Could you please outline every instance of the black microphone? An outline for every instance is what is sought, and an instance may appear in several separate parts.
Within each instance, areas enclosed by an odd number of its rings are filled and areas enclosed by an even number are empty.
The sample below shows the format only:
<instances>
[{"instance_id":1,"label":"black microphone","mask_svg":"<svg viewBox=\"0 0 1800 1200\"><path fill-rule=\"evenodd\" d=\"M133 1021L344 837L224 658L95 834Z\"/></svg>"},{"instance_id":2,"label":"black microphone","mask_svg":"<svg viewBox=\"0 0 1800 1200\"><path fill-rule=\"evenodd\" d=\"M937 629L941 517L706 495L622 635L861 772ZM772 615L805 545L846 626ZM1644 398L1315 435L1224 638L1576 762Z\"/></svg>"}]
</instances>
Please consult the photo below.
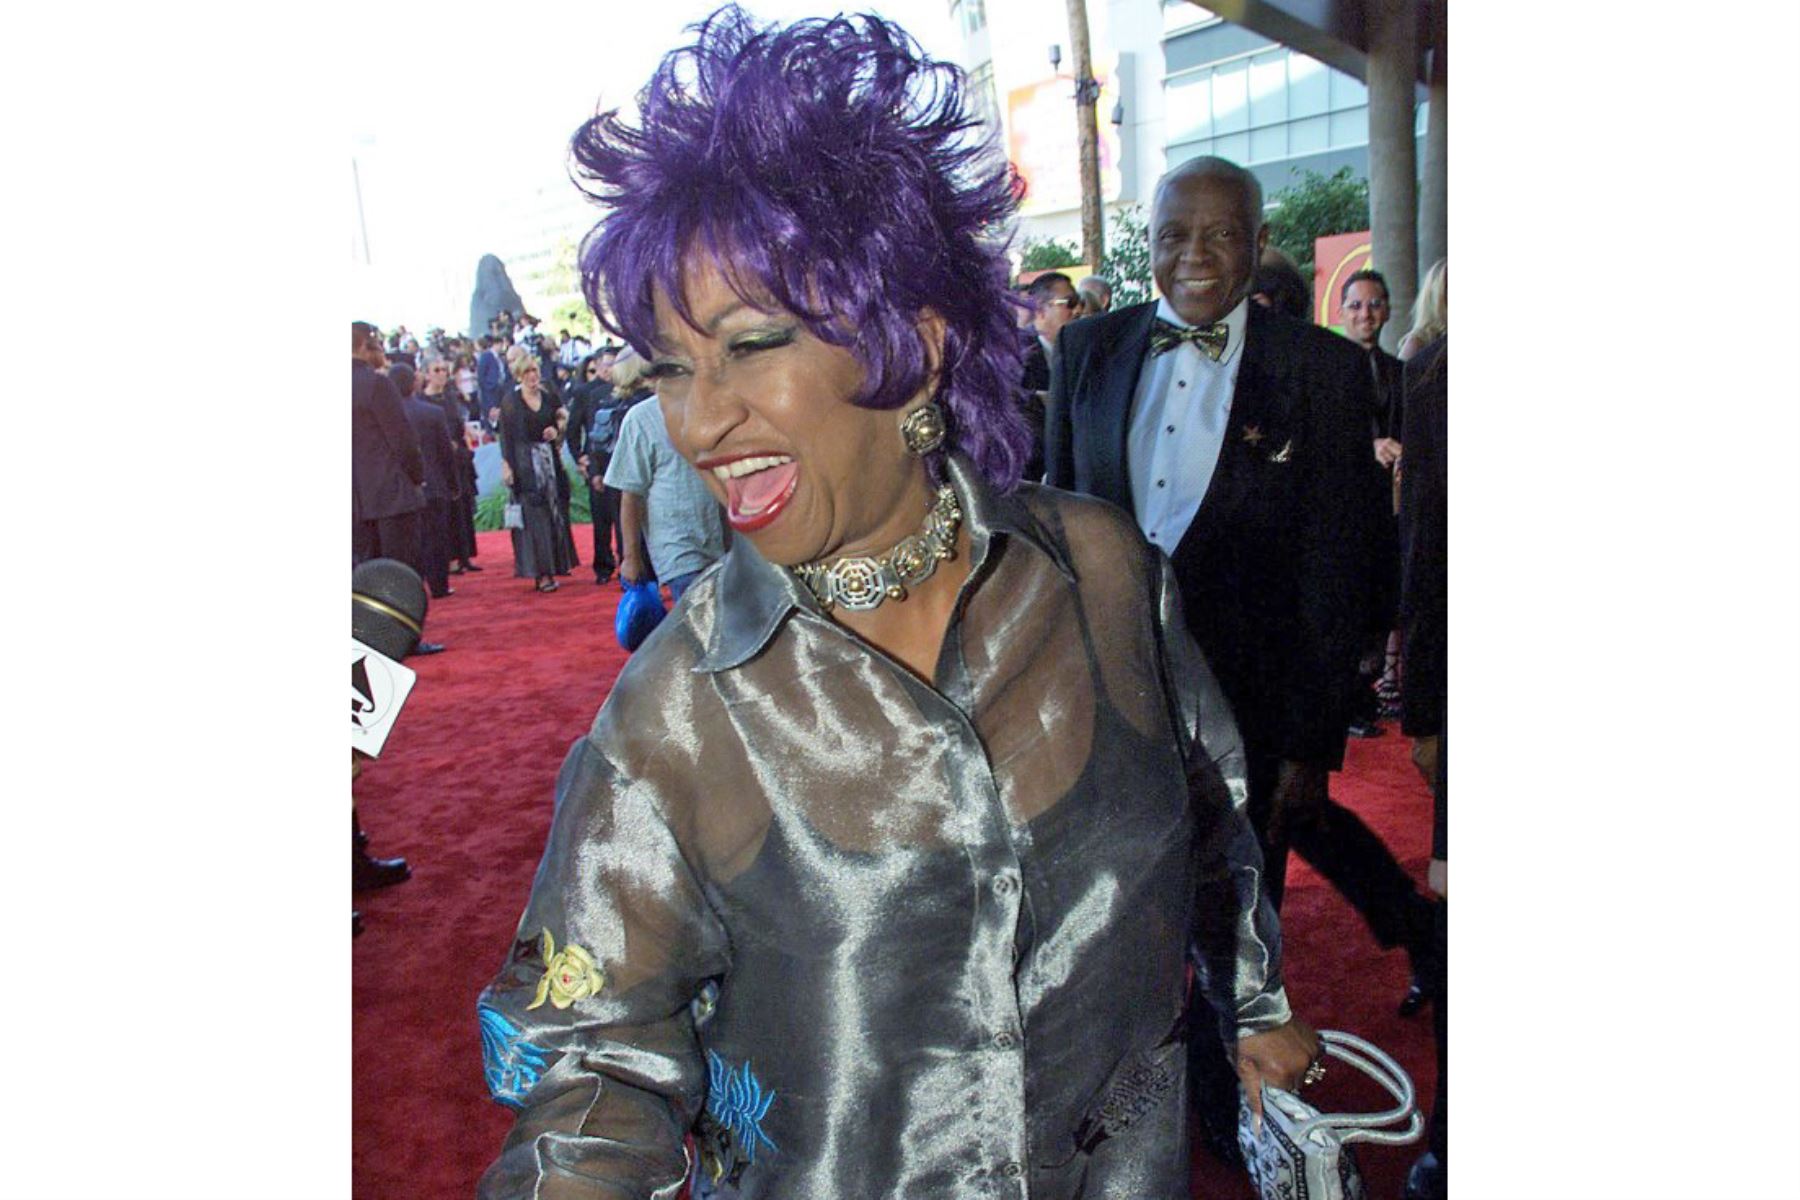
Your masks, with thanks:
<instances>
[{"instance_id":1,"label":"black microphone","mask_svg":"<svg viewBox=\"0 0 1800 1200\"><path fill-rule=\"evenodd\" d=\"M428 604L427 590L416 570L401 562L386 558L369 560L354 567L352 579L352 747L371 757L378 755L417 676L400 662L419 644Z\"/></svg>"},{"instance_id":2,"label":"black microphone","mask_svg":"<svg viewBox=\"0 0 1800 1200\"><path fill-rule=\"evenodd\" d=\"M352 635L354 639L396 661L402 660L416 648L421 636L428 605L427 591L418 573L405 563L390 558L378 558L363 562L354 568L352 578Z\"/></svg>"}]
</instances>

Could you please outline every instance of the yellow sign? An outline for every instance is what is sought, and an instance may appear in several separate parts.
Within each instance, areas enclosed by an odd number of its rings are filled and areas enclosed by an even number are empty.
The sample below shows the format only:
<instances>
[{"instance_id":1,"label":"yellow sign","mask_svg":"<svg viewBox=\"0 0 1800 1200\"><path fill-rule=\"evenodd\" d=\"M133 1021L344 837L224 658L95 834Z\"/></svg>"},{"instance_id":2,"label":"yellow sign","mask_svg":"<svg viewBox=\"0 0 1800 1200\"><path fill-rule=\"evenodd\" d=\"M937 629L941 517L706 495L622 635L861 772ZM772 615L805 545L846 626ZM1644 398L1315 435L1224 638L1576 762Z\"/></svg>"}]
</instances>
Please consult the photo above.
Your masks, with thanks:
<instances>
[{"instance_id":1,"label":"yellow sign","mask_svg":"<svg viewBox=\"0 0 1800 1200\"><path fill-rule=\"evenodd\" d=\"M1012 90L1008 96L1008 156L1028 186L1020 212L1029 215L1078 209L1081 204L1078 128L1073 79L1062 75ZM1118 200L1121 191L1119 130L1107 119L1118 99L1118 72L1096 73L1102 88L1098 103L1100 186L1102 203Z\"/></svg>"}]
</instances>

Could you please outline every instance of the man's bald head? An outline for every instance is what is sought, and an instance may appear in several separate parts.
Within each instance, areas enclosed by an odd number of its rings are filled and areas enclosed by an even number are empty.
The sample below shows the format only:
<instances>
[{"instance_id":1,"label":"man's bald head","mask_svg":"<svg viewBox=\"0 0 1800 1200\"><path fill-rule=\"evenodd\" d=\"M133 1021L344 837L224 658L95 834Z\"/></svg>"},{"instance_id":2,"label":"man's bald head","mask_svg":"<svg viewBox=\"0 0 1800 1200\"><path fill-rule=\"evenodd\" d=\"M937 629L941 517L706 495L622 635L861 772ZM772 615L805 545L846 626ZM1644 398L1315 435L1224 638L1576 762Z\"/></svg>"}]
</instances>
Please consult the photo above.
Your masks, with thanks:
<instances>
[{"instance_id":1,"label":"man's bald head","mask_svg":"<svg viewBox=\"0 0 1800 1200\"><path fill-rule=\"evenodd\" d=\"M1261 189L1252 173L1227 160L1209 156L1186 161L1164 175L1155 193L1149 230L1152 273L1160 292L1183 322L1198 327L1222 320L1248 296L1259 253L1267 244L1268 231L1261 218Z\"/></svg>"},{"instance_id":2,"label":"man's bald head","mask_svg":"<svg viewBox=\"0 0 1800 1200\"><path fill-rule=\"evenodd\" d=\"M1165 194L1171 186L1189 180L1211 180L1234 187L1242 197L1248 222L1253 231L1261 227L1264 200L1262 186L1254 174L1238 164L1216 156L1200 156L1186 161L1170 169L1159 180L1153 194L1152 217L1164 202Z\"/></svg>"}]
</instances>

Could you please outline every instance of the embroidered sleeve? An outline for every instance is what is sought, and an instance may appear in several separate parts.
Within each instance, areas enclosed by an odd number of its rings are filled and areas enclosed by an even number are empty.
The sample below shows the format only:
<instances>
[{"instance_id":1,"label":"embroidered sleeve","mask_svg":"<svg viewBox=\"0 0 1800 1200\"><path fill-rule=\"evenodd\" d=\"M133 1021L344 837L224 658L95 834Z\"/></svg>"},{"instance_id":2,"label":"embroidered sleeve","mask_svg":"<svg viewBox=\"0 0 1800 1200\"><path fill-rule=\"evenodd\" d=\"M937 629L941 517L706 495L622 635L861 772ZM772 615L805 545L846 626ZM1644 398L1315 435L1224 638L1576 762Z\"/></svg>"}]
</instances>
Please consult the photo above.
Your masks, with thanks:
<instances>
[{"instance_id":1,"label":"embroidered sleeve","mask_svg":"<svg viewBox=\"0 0 1800 1200\"><path fill-rule=\"evenodd\" d=\"M478 1193L483 1198L594 1195L675 1196L688 1172L683 1138L705 1095L707 1066L697 1044L689 1005L707 978L725 970L725 940L650 782L626 777L588 736L572 748L560 772L551 833L507 962L477 1003L486 1081L494 1098L520 1112L499 1159L487 1170Z\"/></svg>"}]
</instances>

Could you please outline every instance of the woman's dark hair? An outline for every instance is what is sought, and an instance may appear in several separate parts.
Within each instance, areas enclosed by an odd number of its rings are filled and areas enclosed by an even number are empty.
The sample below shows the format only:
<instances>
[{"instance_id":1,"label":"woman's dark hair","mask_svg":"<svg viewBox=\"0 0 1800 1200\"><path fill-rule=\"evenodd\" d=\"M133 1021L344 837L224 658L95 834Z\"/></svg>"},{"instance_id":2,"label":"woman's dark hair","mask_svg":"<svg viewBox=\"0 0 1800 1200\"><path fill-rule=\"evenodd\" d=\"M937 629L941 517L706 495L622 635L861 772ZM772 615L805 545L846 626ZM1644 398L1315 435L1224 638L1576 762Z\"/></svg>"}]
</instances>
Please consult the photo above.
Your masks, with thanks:
<instances>
[{"instance_id":1,"label":"woman's dark hair","mask_svg":"<svg viewBox=\"0 0 1800 1200\"><path fill-rule=\"evenodd\" d=\"M1304 279L1295 267L1279 261L1264 261L1255 271L1251 292L1267 296L1273 310L1306 322L1311 319L1311 297Z\"/></svg>"},{"instance_id":2,"label":"woman's dark hair","mask_svg":"<svg viewBox=\"0 0 1800 1200\"><path fill-rule=\"evenodd\" d=\"M1023 184L982 133L982 123L966 102L964 74L951 64L930 60L901 28L869 14L761 27L733 4L693 26L695 42L666 56L638 98L638 123L630 126L615 110L589 120L572 139L576 173L606 215L583 241L580 258L585 296L602 323L645 355L654 341L654 298L660 291L684 319L694 320L681 287L684 261L695 253L710 255L736 293L750 303L789 310L820 340L850 350L867 374L856 404L883 410L904 405L927 381L928 358L916 324L929 309L946 325L936 397L949 412L949 448L965 452L992 486L1005 491L1018 482L1032 439L1015 401L1025 350L1017 335L1000 227L1015 214Z\"/></svg>"}]
</instances>

